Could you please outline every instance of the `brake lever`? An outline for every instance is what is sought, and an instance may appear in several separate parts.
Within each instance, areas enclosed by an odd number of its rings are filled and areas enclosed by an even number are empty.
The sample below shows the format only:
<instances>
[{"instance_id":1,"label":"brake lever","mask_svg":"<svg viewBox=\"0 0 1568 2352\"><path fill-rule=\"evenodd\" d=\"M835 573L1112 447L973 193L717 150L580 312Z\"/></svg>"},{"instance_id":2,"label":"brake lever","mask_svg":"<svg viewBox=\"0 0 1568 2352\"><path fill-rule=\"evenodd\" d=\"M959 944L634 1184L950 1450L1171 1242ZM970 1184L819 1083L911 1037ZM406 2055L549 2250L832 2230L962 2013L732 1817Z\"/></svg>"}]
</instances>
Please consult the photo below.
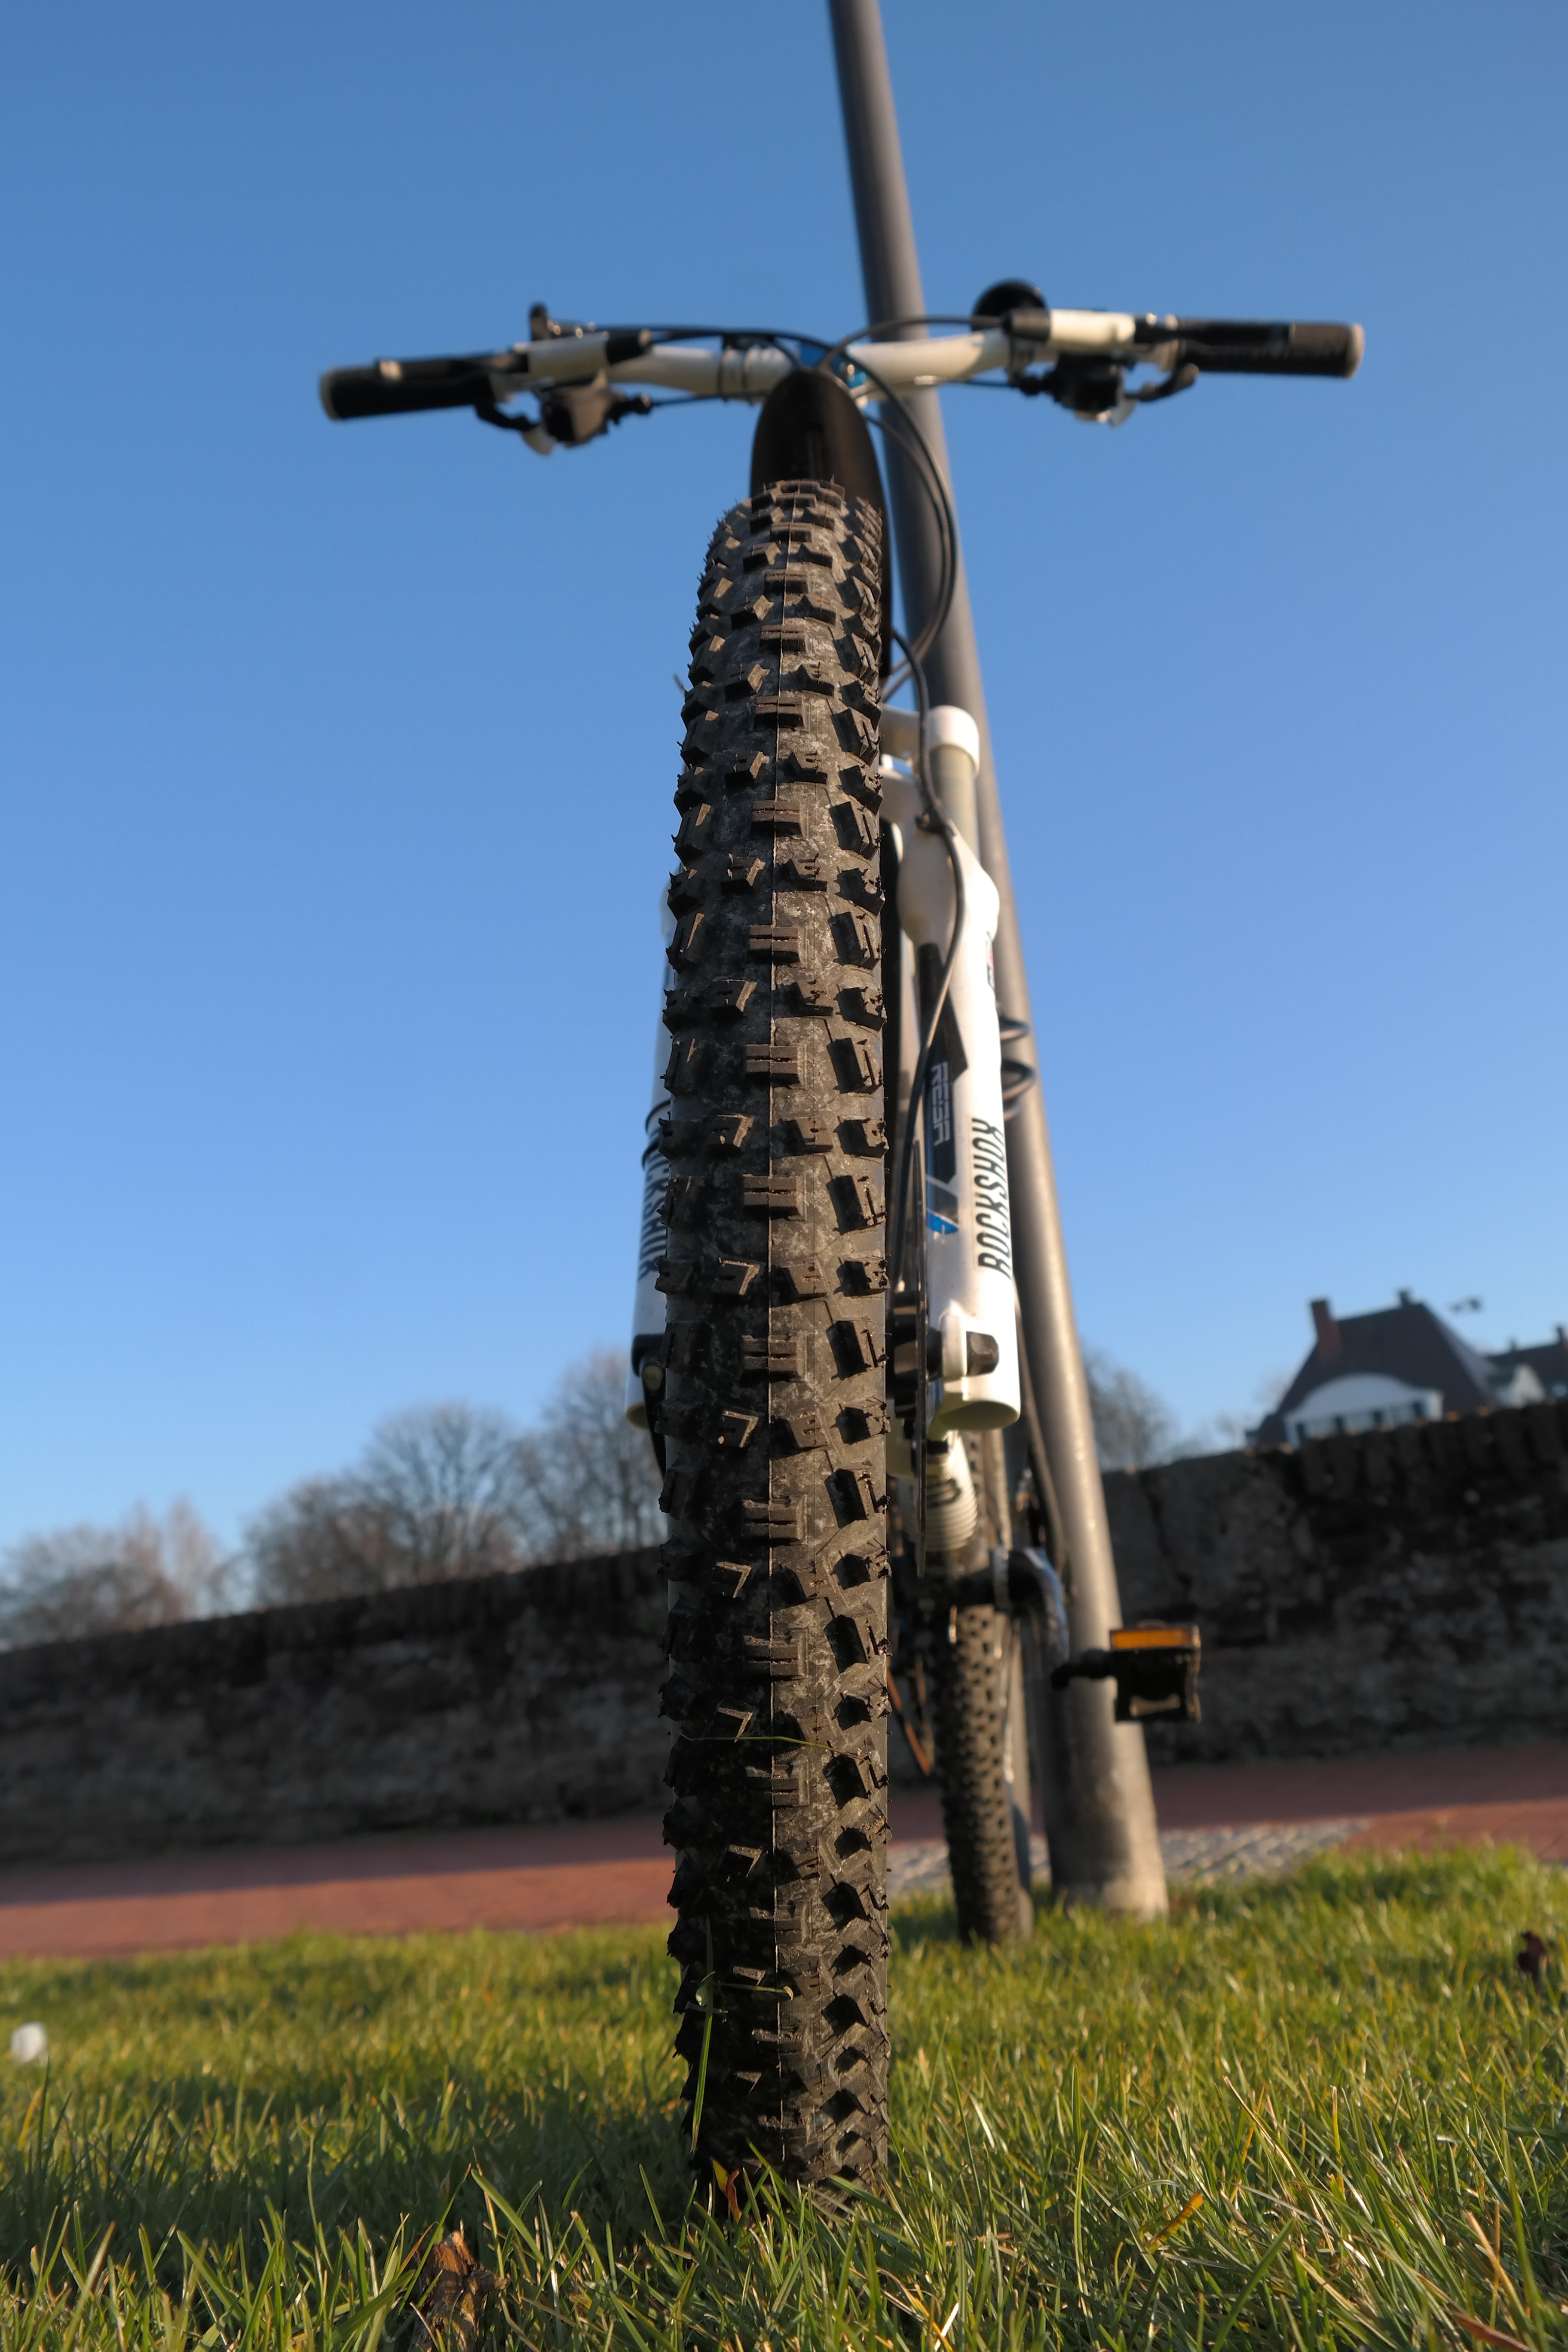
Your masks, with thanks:
<instances>
[{"instance_id":1,"label":"brake lever","mask_svg":"<svg viewBox=\"0 0 1568 2352\"><path fill-rule=\"evenodd\" d=\"M473 404L473 412L479 420L499 429L518 434L537 455L549 456L558 445L540 416L511 415L502 412L493 400L482 402L477 399Z\"/></svg>"},{"instance_id":2,"label":"brake lever","mask_svg":"<svg viewBox=\"0 0 1568 2352\"><path fill-rule=\"evenodd\" d=\"M1081 422L1114 426L1126 423L1138 407L1172 397L1195 384L1201 371L1195 362L1184 362L1157 383L1137 390L1126 389L1124 364L1062 360L1047 373L1019 377L1016 387L1031 397L1045 394Z\"/></svg>"},{"instance_id":3,"label":"brake lever","mask_svg":"<svg viewBox=\"0 0 1568 2352\"><path fill-rule=\"evenodd\" d=\"M1159 383L1127 394L1125 397L1141 404L1146 404L1169 398L1192 387L1197 381L1201 372L1197 364L1189 361L1175 369Z\"/></svg>"},{"instance_id":4,"label":"brake lever","mask_svg":"<svg viewBox=\"0 0 1568 2352\"><path fill-rule=\"evenodd\" d=\"M474 401L474 413L484 422L499 428L518 433L537 454L547 456L559 446L578 447L627 416L650 415L655 404L646 393L622 396L602 383L568 385L542 395L539 416L508 415L492 401Z\"/></svg>"}]
</instances>

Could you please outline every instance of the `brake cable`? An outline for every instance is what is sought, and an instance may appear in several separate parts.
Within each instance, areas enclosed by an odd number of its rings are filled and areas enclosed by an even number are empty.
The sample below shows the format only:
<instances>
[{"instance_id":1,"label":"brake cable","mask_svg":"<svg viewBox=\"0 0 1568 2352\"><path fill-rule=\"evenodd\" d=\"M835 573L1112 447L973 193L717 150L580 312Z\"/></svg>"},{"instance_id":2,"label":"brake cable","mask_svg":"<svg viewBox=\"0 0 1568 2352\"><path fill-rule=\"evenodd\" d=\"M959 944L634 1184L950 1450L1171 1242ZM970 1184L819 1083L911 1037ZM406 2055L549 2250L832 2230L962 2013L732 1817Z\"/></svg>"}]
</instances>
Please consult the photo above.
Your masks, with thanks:
<instances>
[{"instance_id":1,"label":"brake cable","mask_svg":"<svg viewBox=\"0 0 1568 2352\"><path fill-rule=\"evenodd\" d=\"M883 412L868 420L901 446L915 463L917 477L935 515L942 545L941 582L933 608L916 641L916 657L928 652L946 623L956 590L958 533L951 496L923 434L896 394L878 372L857 360L850 363L876 389ZM832 344L794 331L689 326L652 326L646 331L664 343L719 337L726 348L760 345L792 352L798 366L829 372L857 336L846 337ZM724 395L702 394L673 396L649 404L652 410ZM932 316L929 319L888 322L891 325L936 324L973 325L973 320ZM883 694L895 690L911 674L907 667L889 680ZM859 333L881 331L878 327Z\"/></svg>"},{"instance_id":2,"label":"brake cable","mask_svg":"<svg viewBox=\"0 0 1568 2352\"><path fill-rule=\"evenodd\" d=\"M879 373L857 362L860 373L878 390L882 412L873 419L887 438L889 435L915 461L917 477L934 512L942 545L942 567L939 594L912 649L900 639L906 657L906 668L889 680L885 694L913 675L913 667L931 649L946 623L957 588L958 541L956 518L945 481L921 430Z\"/></svg>"}]
</instances>

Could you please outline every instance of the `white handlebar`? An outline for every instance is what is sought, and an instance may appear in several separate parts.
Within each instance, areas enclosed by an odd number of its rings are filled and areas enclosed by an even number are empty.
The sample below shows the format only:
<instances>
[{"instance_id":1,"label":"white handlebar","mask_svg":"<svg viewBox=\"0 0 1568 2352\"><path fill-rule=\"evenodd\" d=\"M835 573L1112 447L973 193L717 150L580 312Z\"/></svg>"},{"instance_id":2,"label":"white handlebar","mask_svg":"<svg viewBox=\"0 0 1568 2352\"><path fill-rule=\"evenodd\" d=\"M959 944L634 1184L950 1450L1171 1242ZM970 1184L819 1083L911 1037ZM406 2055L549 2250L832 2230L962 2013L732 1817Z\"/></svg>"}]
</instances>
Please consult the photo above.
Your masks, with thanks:
<instances>
[{"instance_id":1,"label":"white handlebar","mask_svg":"<svg viewBox=\"0 0 1568 2352\"><path fill-rule=\"evenodd\" d=\"M1025 390L1046 391L1088 415L1115 419L1131 411L1131 400L1118 404L1115 367L1146 362L1170 376L1166 386L1131 398L1160 397L1186 386L1201 373L1351 376L1364 348L1361 328L1323 322L1250 322L1037 308L1012 311L995 323L906 341L854 342L838 348L848 389L861 402L965 381L998 371ZM583 330L516 344L506 350L452 358L378 362L370 366L331 371L322 379L321 396L329 415L341 419L470 405L485 415L524 392L550 393L588 383L652 387L697 397L760 402L804 361L789 342L647 329ZM1069 363L1052 380L1026 373L1044 361ZM1087 386L1096 396L1079 405L1073 388Z\"/></svg>"},{"instance_id":2,"label":"white handlebar","mask_svg":"<svg viewBox=\"0 0 1568 2352\"><path fill-rule=\"evenodd\" d=\"M697 341L664 342L635 356L610 362L607 350L614 338L601 331L516 345L489 364L497 400L513 397L521 391L588 380L604 372L614 383L658 388L704 397L761 401L798 362L782 348L762 344L715 349ZM995 328L908 341L851 343L845 357L867 380L854 388L864 397L875 397L884 385L896 393L963 382L980 374L1072 354L1133 355L1139 329L1149 324L1125 313L1056 310L1049 313L1049 337L1026 339Z\"/></svg>"}]
</instances>

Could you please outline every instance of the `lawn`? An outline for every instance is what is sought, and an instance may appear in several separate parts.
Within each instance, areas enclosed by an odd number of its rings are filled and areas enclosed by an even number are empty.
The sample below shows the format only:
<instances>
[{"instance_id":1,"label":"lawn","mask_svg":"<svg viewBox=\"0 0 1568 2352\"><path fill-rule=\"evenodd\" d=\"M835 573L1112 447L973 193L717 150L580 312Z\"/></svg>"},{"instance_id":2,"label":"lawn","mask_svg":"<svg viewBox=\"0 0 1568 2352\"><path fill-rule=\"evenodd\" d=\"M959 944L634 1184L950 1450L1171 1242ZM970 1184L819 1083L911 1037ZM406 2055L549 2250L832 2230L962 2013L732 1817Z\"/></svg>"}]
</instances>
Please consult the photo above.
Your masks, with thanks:
<instances>
[{"instance_id":1,"label":"lawn","mask_svg":"<svg viewBox=\"0 0 1568 2352\"><path fill-rule=\"evenodd\" d=\"M893 2176L871 2192L748 2195L739 2222L693 2203L678 2137L668 2008L676 1977L653 1930L376 1942L336 1939L117 1964L13 1964L0 1969L0 2030L37 2018L54 2045L49 2068L0 2063L0 2347L429 2346L414 2292L432 2236L456 2222L501 2284L483 2314L484 2341L558 2346L1055 2346L1219 2352L1226 2344L1352 2347L1568 2345L1567 2011L1520 1980L1510 1959L1519 1930L1568 1927L1568 1882L1516 1856L1477 1853L1400 1861L1321 1860L1288 1883L1187 1896L1158 1928L1048 1916L1016 1958L962 1949L940 1901L895 1915Z\"/></svg>"}]
</instances>

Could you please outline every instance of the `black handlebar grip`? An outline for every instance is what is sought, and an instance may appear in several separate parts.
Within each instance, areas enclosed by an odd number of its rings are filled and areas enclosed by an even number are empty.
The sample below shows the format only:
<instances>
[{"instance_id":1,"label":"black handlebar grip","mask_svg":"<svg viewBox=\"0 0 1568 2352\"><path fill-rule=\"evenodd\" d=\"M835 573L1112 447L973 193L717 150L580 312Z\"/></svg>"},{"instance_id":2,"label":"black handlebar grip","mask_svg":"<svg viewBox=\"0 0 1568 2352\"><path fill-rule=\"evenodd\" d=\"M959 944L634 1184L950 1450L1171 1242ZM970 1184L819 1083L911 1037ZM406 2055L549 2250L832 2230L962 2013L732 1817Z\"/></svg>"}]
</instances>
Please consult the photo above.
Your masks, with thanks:
<instances>
[{"instance_id":1,"label":"black handlebar grip","mask_svg":"<svg viewBox=\"0 0 1568 2352\"><path fill-rule=\"evenodd\" d=\"M1357 372L1364 349L1364 333L1359 325L1331 322L1292 322L1268 323L1177 319L1170 339L1180 342L1182 356L1207 373L1226 373L1350 378Z\"/></svg>"},{"instance_id":2,"label":"black handlebar grip","mask_svg":"<svg viewBox=\"0 0 1568 2352\"><path fill-rule=\"evenodd\" d=\"M494 399L489 372L482 362L468 357L401 362L383 361L370 366L331 370L320 379L320 394L326 415L335 421L468 406Z\"/></svg>"}]
</instances>

